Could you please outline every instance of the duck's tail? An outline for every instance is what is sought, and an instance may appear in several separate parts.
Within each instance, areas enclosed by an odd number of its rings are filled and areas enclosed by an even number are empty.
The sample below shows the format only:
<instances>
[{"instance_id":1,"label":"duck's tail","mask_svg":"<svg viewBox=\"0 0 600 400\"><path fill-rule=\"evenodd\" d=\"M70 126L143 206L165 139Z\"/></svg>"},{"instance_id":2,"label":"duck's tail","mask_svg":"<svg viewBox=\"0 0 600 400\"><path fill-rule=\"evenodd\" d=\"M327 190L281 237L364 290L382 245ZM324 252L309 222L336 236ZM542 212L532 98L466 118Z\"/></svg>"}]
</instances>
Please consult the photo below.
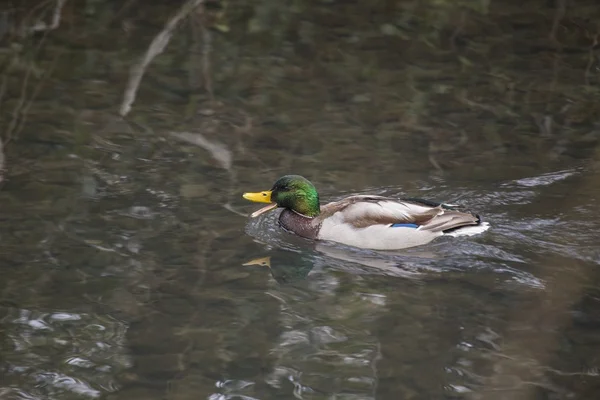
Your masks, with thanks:
<instances>
[{"instance_id":1,"label":"duck's tail","mask_svg":"<svg viewBox=\"0 0 600 400\"><path fill-rule=\"evenodd\" d=\"M482 221L477 215L477 225L470 225L454 228L444 231L444 234L454 237L461 236L471 236L476 235L482 233L486 231L490 228L490 223Z\"/></svg>"}]
</instances>

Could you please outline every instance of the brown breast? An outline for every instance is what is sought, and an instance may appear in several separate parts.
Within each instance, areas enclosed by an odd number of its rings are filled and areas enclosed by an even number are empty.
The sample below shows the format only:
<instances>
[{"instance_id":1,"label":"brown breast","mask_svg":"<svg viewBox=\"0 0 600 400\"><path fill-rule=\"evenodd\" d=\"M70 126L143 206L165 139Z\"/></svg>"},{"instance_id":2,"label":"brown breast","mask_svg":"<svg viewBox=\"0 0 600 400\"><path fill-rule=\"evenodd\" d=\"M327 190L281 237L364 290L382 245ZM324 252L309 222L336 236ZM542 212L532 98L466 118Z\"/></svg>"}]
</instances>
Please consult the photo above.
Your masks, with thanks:
<instances>
[{"instance_id":1,"label":"brown breast","mask_svg":"<svg viewBox=\"0 0 600 400\"><path fill-rule=\"evenodd\" d=\"M316 221L312 218L301 215L293 211L284 208L279 217L279 224L285 229L305 238L312 239L316 239L320 227L320 223L315 223Z\"/></svg>"}]
</instances>

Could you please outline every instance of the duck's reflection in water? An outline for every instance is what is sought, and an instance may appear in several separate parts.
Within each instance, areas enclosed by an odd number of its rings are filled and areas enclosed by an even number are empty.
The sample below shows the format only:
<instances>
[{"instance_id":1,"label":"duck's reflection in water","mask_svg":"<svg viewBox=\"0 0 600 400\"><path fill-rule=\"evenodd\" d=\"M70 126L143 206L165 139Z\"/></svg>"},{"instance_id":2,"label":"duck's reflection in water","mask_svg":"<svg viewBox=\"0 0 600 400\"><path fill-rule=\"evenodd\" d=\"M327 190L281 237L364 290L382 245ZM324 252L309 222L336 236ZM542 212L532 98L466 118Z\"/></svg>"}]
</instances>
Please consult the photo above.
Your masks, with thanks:
<instances>
[{"instance_id":1,"label":"duck's reflection in water","mask_svg":"<svg viewBox=\"0 0 600 400\"><path fill-rule=\"evenodd\" d=\"M430 274L436 270L427 266L427 261L435 260L440 256L431 250L411 251L410 257L399 253L370 251L351 248L334 244L320 242L315 245L315 252L305 253L277 249L270 252L265 256L254 258L246 262L242 266L260 266L269 268L271 274L276 281L283 284L304 279L314 270L319 271L326 269L362 275L382 275L416 279L423 277L425 272Z\"/></svg>"}]
</instances>

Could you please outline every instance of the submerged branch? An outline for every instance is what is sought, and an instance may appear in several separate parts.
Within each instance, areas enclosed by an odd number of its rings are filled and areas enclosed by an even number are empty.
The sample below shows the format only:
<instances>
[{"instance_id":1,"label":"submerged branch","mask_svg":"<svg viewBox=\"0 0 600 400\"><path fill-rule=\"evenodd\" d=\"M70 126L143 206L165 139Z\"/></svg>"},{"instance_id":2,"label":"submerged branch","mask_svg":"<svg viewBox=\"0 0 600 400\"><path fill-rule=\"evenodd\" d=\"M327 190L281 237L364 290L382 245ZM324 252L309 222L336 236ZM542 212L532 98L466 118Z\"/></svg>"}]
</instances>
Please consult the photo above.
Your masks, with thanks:
<instances>
[{"instance_id":1,"label":"submerged branch","mask_svg":"<svg viewBox=\"0 0 600 400\"><path fill-rule=\"evenodd\" d=\"M594 63L595 59L595 50L597 47L599 42L599 38L600 32L597 31L592 37L592 43L589 48L588 57L588 63L587 63L584 75L585 84L590 87L590 75L591 77L590 71Z\"/></svg>"},{"instance_id":2,"label":"submerged branch","mask_svg":"<svg viewBox=\"0 0 600 400\"><path fill-rule=\"evenodd\" d=\"M220 142L207 139L201 133L183 132L170 132L170 136L182 141L202 148L208 151L214 159L218 162L220 166L228 172L230 183L227 196L229 199L233 196L237 189L237 175L235 169L233 169L233 155L226 145ZM228 199L223 205L224 208L233 213L245 217L249 215L235 209Z\"/></svg>"},{"instance_id":3,"label":"submerged branch","mask_svg":"<svg viewBox=\"0 0 600 400\"><path fill-rule=\"evenodd\" d=\"M557 41L556 34L561 21L564 17L566 12L567 5L565 0L558 0L557 8L555 13L551 30L549 36L551 40Z\"/></svg>"},{"instance_id":4,"label":"submerged branch","mask_svg":"<svg viewBox=\"0 0 600 400\"><path fill-rule=\"evenodd\" d=\"M201 20L202 44L202 71L205 88L208 94L211 101L211 103L214 99L211 76L210 60L211 46L212 37L210 31L206 25L205 17L203 16Z\"/></svg>"},{"instance_id":5,"label":"submerged branch","mask_svg":"<svg viewBox=\"0 0 600 400\"><path fill-rule=\"evenodd\" d=\"M29 32L33 32L48 31L57 29L60 25L62 10L67 0L56 0L55 8L54 8L52 16L51 22L52 23L48 24L42 21L39 21L29 28Z\"/></svg>"},{"instance_id":6,"label":"submerged branch","mask_svg":"<svg viewBox=\"0 0 600 400\"><path fill-rule=\"evenodd\" d=\"M66 2L66 0L57 0L57 2L53 13L52 22L50 26L49 27L50 30L55 29L60 25L60 21L63 7Z\"/></svg>"},{"instance_id":7,"label":"submerged branch","mask_svg":"<svg viewBox=\"0 0 600 400\"><path fill-rule=\"evenodd\" d=\"M5 159L3 143L2 139L0 137L0 183L3 182L4 173L5 169Z\"/></svg>"},{"instance_id":8,"label":"submerged branch","mask_svg":"<svg viewBox=\"0 0 600 400\"><path fill-rule=\"evenodd\" d=\"M170 20L166 24L164 28L153 40L148 49L138 64L132 67L128 83L120 109L121 116L125 116L131 111L131 106L135 100L138 89L142 78L148 66L156 56L162 53L168 44L175 29L183 19L187 17L191 12L204 3L204 0L188 0Z\"/></svg>"},{"instance_id":9,"label":"submerged branch","mask_svg":"<svg viewBox=\"0 0 600 400\"><path fill-rule=\"evenodd\" d=\"M232 155L229 149L223 144L219 142L208 140L201 133L181 132L171 132L170 135L182 141L198 146L207 150L220 165L224 169L231 170L232 162Z\"/></svg>"}]
</instances>

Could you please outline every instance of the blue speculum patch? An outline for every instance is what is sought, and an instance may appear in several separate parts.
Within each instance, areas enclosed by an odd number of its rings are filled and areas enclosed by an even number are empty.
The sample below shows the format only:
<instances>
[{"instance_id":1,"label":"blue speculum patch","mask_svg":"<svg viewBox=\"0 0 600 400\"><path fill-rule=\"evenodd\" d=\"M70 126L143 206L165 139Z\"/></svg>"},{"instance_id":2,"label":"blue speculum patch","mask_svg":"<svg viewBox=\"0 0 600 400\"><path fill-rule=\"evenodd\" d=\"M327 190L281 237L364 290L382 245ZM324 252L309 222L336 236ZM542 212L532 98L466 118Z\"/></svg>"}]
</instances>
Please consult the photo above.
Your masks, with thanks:
<instances>
[{"instance_id":1,"label":"blue speculum patch","mask_svg":"<svg viewBox=\"0 0 600 400\"><path fill-rule=\"evenodd\" d=\"M397 223L390 226L393 228L400 227L417 228L418 228L418 225L410 223Z\"/></svg>"}]
</instances>

